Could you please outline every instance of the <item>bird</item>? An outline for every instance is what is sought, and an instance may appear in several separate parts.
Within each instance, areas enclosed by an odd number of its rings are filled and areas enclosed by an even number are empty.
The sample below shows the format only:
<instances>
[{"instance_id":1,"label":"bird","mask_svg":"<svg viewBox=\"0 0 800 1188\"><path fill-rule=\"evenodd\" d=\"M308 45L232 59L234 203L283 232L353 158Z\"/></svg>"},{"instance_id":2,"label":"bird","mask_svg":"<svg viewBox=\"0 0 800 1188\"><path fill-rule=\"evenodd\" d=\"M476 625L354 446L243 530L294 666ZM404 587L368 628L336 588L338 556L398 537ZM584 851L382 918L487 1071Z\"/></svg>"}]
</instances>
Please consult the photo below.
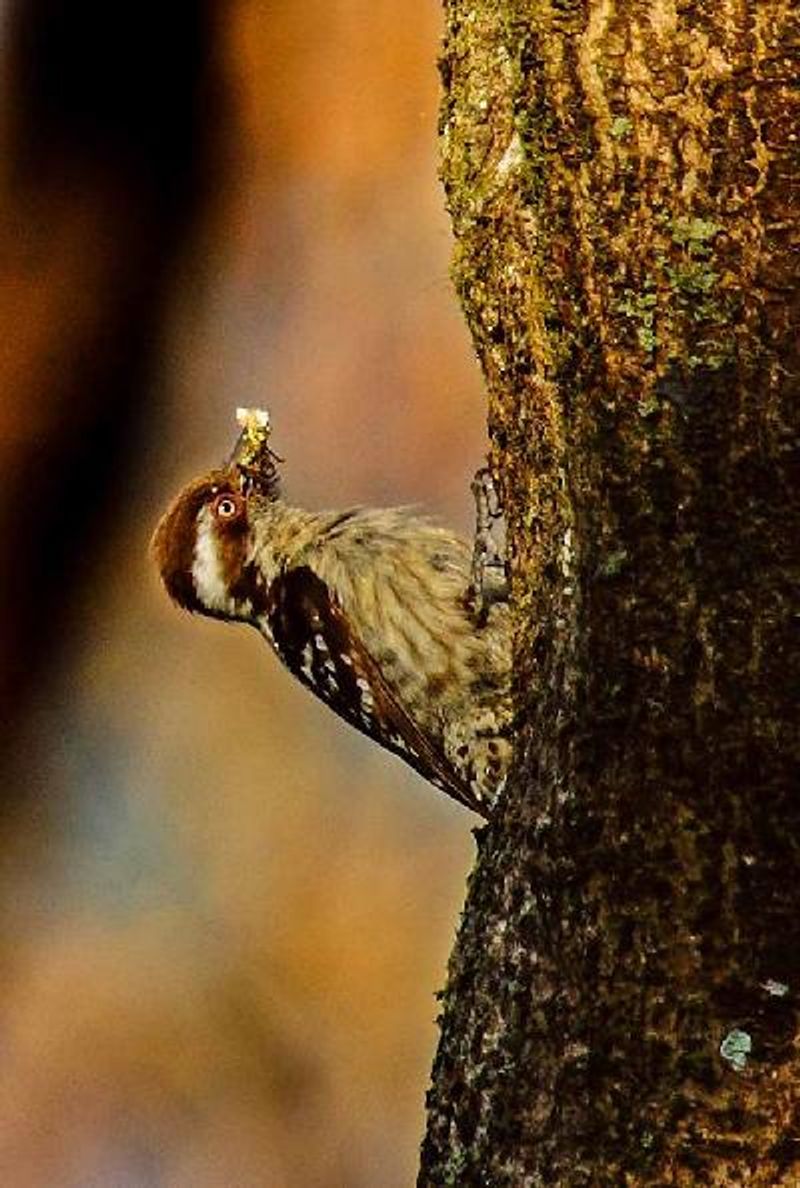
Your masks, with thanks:
<instances>
[{"instance_id":1,"label":"bird","mask_svg":"<svg viewBox=\"0 0 800 1188\"><path fill-rule=\"evenodd\" d=\"M265 410L239 409L240 436L229 462L189 482L173 500L155 529L151 548L164 586L174 602L189 612L254 627L292 674L345 721L406 762L434 786L488 820L506 781L512 755L511 610L504 574L498 578L496 558L486 567L487 528L480 524L474 545L409 508L354 507L310 512L284 500L277 455L269 444L270 420Z\"/></svg>"}]
</instances>

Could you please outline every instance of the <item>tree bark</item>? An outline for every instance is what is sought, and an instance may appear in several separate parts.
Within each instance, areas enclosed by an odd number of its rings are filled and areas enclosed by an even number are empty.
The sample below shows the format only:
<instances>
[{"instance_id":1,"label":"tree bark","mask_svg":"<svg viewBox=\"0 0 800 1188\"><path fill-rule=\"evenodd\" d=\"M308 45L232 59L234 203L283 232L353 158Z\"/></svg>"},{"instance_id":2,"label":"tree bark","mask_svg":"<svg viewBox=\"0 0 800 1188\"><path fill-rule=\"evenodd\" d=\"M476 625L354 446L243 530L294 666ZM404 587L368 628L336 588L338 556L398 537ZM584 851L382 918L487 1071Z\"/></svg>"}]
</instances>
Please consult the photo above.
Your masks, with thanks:
<instances>
[{"instance_id":1,"label":"tree bark","mask_svg":"<svg viewBox=\"0 0 800 1188\"><path fill-rule=\"evenodd\" d=\"M796 1042L800 996L800 297L799 10L780 0L734 0L724 4L619 0L447 0L441 124L444 181L456 239L454 277L486 378L491 439L505 501L519 630L516 665L520 720L516 771L495 820L483 833L445 992L419 1185L798 1185L800 1179L800 1063Z\"/></svg>"}]
</instances>

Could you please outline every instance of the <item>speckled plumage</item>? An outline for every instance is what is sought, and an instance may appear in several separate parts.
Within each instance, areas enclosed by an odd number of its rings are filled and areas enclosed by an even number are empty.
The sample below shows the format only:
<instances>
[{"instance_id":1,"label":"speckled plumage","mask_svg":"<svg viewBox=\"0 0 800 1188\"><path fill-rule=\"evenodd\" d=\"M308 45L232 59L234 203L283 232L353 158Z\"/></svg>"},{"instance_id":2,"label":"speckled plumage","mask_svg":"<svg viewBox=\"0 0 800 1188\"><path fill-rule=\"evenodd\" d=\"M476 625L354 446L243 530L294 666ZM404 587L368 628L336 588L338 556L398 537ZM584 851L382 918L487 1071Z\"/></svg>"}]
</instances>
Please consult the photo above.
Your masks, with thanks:
<instances>
[{"instance_id":1,"label":"speckled plumage","mask_svg":"<svg viewBox=\"0 0 800 1188\"><path fill-rule=\"evenodd\" d=\"M511 752L510 627L508 603L496 600L479 616L471 583L472 550L463 540L407 510L354 508L341 512L309 512L286 505L273 486L267 494L234 465L193 482L181 492L160 523L154 538L154 552L166 587L174 599L189 610L255 625L291 671L347 721L397 754L450 795L487 817L505 777Z\"/></svg>"}]
</instances>

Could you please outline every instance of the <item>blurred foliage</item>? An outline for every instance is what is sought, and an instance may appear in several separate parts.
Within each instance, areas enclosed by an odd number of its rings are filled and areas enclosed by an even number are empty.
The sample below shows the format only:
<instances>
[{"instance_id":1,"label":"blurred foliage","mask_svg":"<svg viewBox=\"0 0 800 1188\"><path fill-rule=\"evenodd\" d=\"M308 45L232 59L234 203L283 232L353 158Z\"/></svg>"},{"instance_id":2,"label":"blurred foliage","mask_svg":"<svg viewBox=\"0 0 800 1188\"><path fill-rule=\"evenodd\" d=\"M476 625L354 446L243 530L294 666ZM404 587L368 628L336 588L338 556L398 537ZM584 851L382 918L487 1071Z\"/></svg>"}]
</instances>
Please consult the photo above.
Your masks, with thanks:
<instances>
[{"instance_id":1,"label":"blurred foliage","mask_svg":"<svg viewBox=\"0 0 800 1188\"><path fill-rule=\"evenodd\" d=\"M157 511L188 476L217 462L230 448L236 404L270 406L290 496L303 503L416 502L469 529L468 479L484 448L479 382L447 278L449 240L435 173L437 11L422 7L411 22L397 1L260 5L256 0L118 8L28 0L5 15L2 222L0 477L0 666L5 824L0 870L3 910L0 1106L0 1182L20 1188L165 1185L390 1188L413 1182L439 987L472 850L471 819L292 685L255 636L177 613L159 590L146 551Z\"/></svg>"}]
</instances>

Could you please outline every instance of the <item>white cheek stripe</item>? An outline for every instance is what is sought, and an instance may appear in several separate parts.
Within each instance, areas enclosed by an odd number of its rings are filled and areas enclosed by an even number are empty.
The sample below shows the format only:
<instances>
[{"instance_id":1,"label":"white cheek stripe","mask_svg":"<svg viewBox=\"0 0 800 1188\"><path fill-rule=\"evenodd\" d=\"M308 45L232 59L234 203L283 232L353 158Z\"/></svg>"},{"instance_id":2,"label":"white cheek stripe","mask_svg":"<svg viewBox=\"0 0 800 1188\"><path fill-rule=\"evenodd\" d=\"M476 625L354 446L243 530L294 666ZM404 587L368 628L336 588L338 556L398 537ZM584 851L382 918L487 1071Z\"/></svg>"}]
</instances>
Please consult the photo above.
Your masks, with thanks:
<instances>
[{"instance_id":1,"label":"white cheek stripe","mask_svg":"<svg viewBox=\"0 0 800 1188\"><path fill-rule=\"evenodd\" d=\"M192 576L197 597L204 606L211 610L233 613L234 609L233 600L229 597L219 557L215 532L210 509L203 506L197 517L196 539L192 572Z\"/></svg>"}]
</instances>

